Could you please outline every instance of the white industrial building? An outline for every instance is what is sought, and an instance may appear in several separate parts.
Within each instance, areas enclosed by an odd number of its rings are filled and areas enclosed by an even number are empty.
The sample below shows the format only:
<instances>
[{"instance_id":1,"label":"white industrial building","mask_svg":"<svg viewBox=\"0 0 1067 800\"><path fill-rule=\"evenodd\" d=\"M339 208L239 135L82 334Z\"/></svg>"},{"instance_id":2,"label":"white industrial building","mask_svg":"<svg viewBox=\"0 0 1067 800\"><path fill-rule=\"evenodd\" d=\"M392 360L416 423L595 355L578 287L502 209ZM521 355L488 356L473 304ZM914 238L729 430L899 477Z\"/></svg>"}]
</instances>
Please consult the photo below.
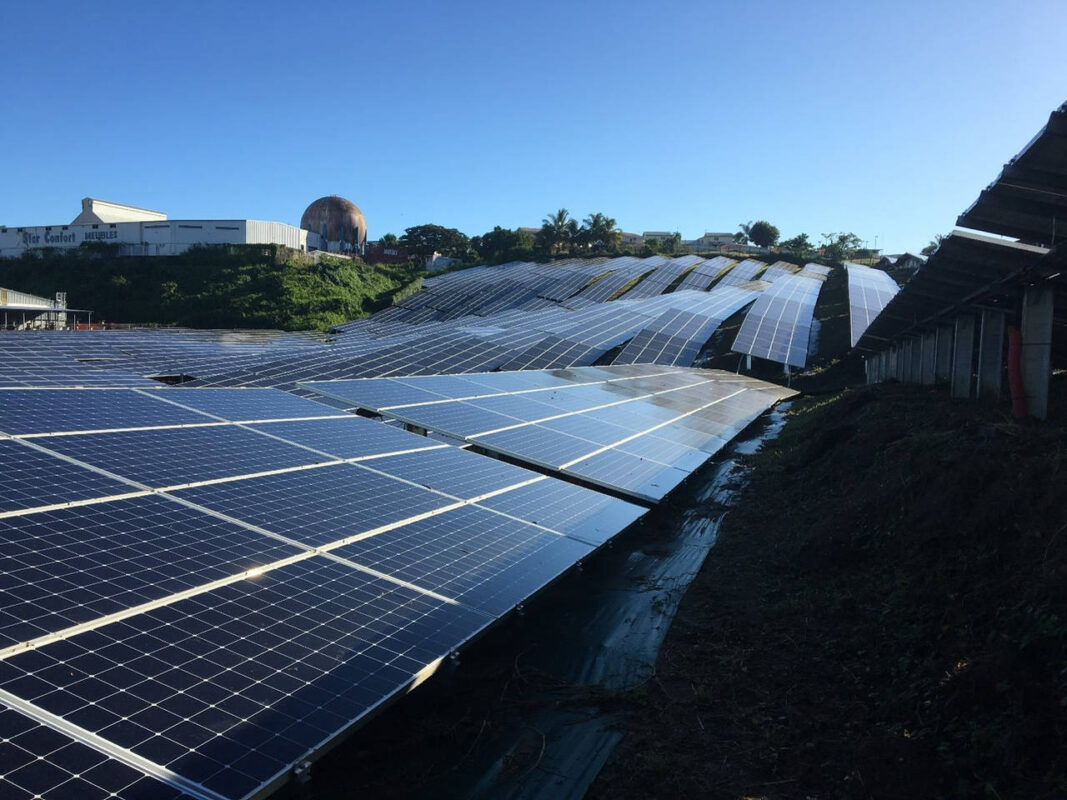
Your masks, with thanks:
<instances>
[{"instance_id":1,"label":"white industrial building","mask_svg":"<svg viewBox=\"0 0 1067 800\"><path fill-rule=\"evenodd\" d=\"M57 293L55 300L50 299L11 289L0 288L0 330L57 329L66 327L68 322L65 293Z\"/></svg>"},{"instance_id":2,"label":"white industrial building","mask_svg":"<svg viewBox=\"0 0 1067 800\"><path fill-rule=\"evenodd\" d=\"M60 225L17 227L0 226L0 257L17 257L27 251L47 248L70 249L89 243L108 243L116 245L119 255L140 256L176 255L195 245L274 244L301 251L316 250L342 251L348 249L333 242L324 242L322 234L279 222L240 219L228 220L168 220L165 213L86 197L82 202L82 211L70 224Z\"/></svg>"}]
</instances>

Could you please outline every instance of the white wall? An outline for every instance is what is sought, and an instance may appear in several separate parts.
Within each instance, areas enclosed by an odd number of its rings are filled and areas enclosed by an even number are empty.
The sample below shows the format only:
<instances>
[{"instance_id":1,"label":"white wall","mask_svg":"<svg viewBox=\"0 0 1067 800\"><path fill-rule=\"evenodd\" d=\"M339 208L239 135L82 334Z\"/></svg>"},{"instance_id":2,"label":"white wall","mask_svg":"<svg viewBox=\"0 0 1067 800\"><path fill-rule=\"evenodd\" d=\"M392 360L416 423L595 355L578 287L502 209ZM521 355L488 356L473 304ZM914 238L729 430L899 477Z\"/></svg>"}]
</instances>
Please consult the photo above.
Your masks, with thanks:
<instances>
[{"instance_id":1,"label":"white wall","mask_svg":"<svg viewBox=\"0 0 1067 800\"><path fill-rule=\"evenodd\" d=\"M318 244L320 237L284 223L247 220L167 220L161 221L0 228L0 257L17 257L27 250L51 247L62 249L76 248L84 242L103 242L123 245L121 253L125 255L176 255L197 244L277 244L305 251L313 238Z\"/></svg>"}]
</instances>

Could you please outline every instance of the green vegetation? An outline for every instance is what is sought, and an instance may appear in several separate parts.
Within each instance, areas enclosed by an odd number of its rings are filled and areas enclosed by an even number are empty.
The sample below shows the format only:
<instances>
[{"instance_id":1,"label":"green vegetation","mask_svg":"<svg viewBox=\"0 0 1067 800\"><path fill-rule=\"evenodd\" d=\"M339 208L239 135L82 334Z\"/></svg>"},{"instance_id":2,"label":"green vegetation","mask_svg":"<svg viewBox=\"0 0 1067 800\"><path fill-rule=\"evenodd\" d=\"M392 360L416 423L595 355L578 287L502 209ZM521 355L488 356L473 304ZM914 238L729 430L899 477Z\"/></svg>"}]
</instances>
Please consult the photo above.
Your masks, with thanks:
<instances>
[{"instance_id":1,"label":"green vegetation","mask_svg":"<svg viewBox=\"0 0 1067 800\"><path fill-rule=\"evenodd\" d=\"M470 251L470 241L468 237L456 229L433 224L425 224L407 228L398 241L399 245L408 249L412 255L424 260L436 253L453 258L468 260Z\"/></svg>"},{"instance_id":2,"label":"green vegetation","mask_svg":"<svg viewBox=\"0 0 1067 800\"><path fill-rule=\"evenodd\" d=\"M71 307L92 309L96 321L152 323L206 328L231 327L300 330L320 329L368 315L391 304L399 292L409 292L421 283L422 271L409 265L366 265L362 261L319 254L309 255L275 245L197 246L176 257L120 257L108 246L31 252L16 259L0 259L0 285L48 297L57 291L67 291Z\"/></svg>"},{"instance_id":3,"label":"green vegetation","mask_svg":"<svg viewBox=\"0 0 1067 800\"><path fill-rule=\"evenodd\" d=\"M735 240L742 242L750 242L758 247L769 248L777 243L780 235L779 229L765 220L753 221L739 226L740 230L735 236Z\"/></svg>"},{"instance_id":4,"label":"green vegetation","mask_svg":"<svg viewBox=\"0 0 1067 800\"><path fill-rule=\"evenodd\" d=\"M524 261L532 260L535 242L534 237L526 231L506 229L496 225L493 230L481 236L473 237L471 241L472 248L482 262L489 264L501 264L513 261Z\"/></svg>"}]
</instances>

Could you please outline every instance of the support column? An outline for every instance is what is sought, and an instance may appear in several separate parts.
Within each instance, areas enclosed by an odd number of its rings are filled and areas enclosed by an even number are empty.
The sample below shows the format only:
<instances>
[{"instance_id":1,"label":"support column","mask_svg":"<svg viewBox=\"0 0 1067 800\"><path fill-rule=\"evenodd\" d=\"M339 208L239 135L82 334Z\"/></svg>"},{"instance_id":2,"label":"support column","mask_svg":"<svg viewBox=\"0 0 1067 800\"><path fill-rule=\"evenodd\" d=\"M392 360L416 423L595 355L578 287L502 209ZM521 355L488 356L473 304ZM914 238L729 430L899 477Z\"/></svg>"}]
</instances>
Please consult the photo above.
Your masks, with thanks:
<instances>
[{"instance_id":1,"label":"support column","mask_svg":"<svg viewBox=\"0 0 1067 800\"><path fill-rule=\"evenodd\" d=\"M916 337L908 340L910 344L909 363L909 381L916 384L921 382L922 372L922 355L921 338Z\"/></svg>"},{"instance_id":2,"label":"support column","mask_svg":"<svg viewBox=\"0 0 1067 800\"><path fill-rule=\"evenodd\" d=\"M949 325L939 325L936 330L935 381L940 382L950 380L951 374L953 338L953 327Z\"/></svg>"},{"instance_id":3,"label":"support column","mask_svg":"<svg viewBox=\"0 0 1067 800\"><path fill-rule=\"evenodd\" d=\"M933 385L935 381L936 353L936 331L931 331L923 334L920 343L920 382L924 385Z\"/></svg>"},{"instance_id":4,"label":"support column","mask_svg":"<svg viewBox=\"0 0 1067 800\"><path fill-rule=\"evenodd\" d=\"M971 383L973 368L974 336L975 330L975 316L965 314L958 317L955 324L955 332L952 364L951 387L952 398L965 399L971 398Z\"/></svg>"},{"instance_id":5,"label":"support column","mask_svg":"<svg viewBox=\"0 0 1067 800\"><path fill-rule=\"evenodd\" d=\"M902 365L902 357L900 345L895 345L892 350L891 356L892 364L892 377L899 382L903 382Z\"/></svg>"},{"instance_id":6,"label":"support column","mask_svg":"<svg viewBox=\"0 0 1067 800\"><path fill-rule=\"evenodd\" d=\"M1047 415L1049 386L1051 367L1051 349L1054 297L1051 289L1034 286L1026 287L1024 294L1021 329L1022 339L1022 375L1028 411L1030 415L1038 419L1045 419Z\"/></svg>"},{"instance_id":7,"label":"support column","mask_svg":"<svg viewBox=\"0 0 1067 800\"><path fill-rule=\"evenodd\" d=\"M1005 312L984 310L981 316L978 363L978 391L980 396L999 398L1001 393L1005 353L1004 339L1005 333Z\"/></svg>"}]
</instances>

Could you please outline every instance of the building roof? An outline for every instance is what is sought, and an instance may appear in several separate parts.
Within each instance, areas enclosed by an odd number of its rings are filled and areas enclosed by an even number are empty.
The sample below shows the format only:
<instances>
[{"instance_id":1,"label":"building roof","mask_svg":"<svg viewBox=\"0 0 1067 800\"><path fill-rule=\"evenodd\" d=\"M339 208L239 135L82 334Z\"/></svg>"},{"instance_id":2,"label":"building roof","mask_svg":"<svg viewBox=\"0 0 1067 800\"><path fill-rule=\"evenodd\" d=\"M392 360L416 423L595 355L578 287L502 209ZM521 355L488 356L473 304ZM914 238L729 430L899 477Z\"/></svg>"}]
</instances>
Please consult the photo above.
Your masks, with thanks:
<instances>
[{"instance_id":1,"label":"building roof","mask_svg":"<svg viewBox=\"0 0 1067 800\"><path fill-rule=\"evenodd\" d=\"M167 215L161 212L89 197L85 197L81 202L82 212L69 224L90 224L153 221L167 220Z\"/></svg>"}]
</instances>

